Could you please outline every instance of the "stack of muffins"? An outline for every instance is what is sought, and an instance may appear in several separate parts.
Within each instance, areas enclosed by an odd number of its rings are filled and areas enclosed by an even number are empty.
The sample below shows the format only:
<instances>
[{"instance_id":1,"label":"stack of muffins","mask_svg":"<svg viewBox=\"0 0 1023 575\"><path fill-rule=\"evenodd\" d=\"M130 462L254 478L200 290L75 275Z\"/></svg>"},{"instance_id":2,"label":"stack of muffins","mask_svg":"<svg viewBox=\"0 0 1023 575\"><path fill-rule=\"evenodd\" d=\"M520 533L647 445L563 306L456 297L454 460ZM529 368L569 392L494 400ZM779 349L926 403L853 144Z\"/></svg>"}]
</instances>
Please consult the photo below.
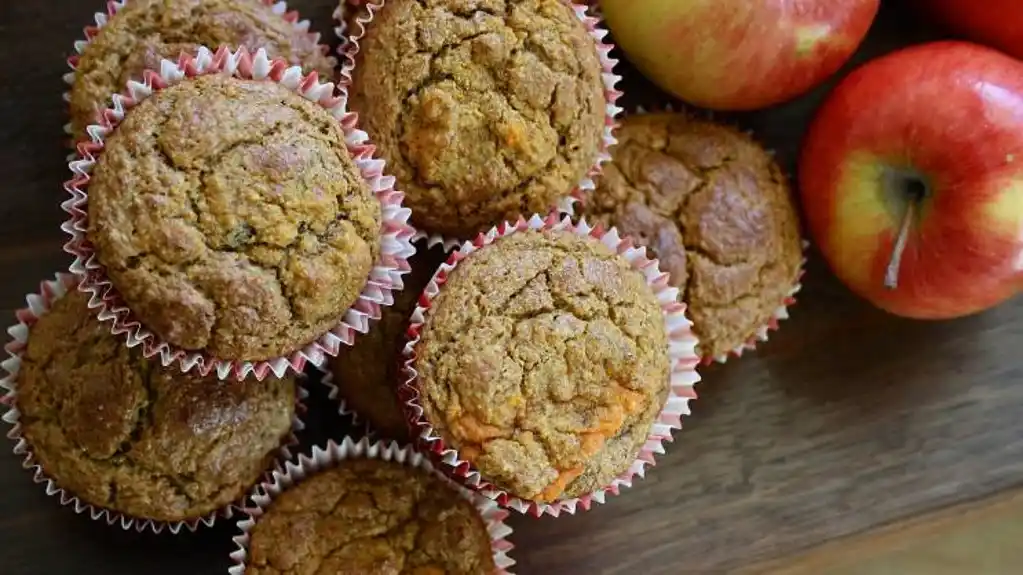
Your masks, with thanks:
<instances>
[{"instance_id":1,"label":"stack of muffins","mask_svg":"<svg viewBox=\"0 0 1023 575\"><path fill-rule=\"evenodd\" d=\"M327 572L491 573L510 567L504 508L543 516L585 509L639 476L687 412L700 363L747 349L781 318L797 286L802 262L798 222L786 182L769 156L745 134L680 114L628 115L613 138L618 95L604 34L583 7L564 0L372 0L338 8L344 36L339 63L296 16L271 0L129 0L112 4L71 58L69 131L78 146L66 208L72 271L46 283L18 318L4 380L17 452L63 502L125 528L192 529L243 509L234 573ZM332 441L292 457L306 376L322 377L342 411L366 423L369 438Z\"/></svg>"}]
</instances>

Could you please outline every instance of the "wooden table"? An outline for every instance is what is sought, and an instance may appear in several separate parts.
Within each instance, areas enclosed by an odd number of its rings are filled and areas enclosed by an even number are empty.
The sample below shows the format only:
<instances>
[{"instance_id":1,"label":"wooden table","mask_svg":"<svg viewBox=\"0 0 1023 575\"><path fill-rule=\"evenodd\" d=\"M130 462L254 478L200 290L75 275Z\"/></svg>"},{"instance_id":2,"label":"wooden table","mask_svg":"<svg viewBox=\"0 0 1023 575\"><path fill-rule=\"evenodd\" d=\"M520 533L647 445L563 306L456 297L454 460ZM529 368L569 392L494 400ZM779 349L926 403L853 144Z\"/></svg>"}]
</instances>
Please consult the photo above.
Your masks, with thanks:
<instances>
[{"instance_id":1,"label":"wooden table","mask_svg":"<svg viewBox=\"0 0 1023 575\"><path fill-rule=\"evenodd\" d=\"M854 565L929 538L960 537L962 529L1000 520L1019 527L1023 504L1010 494L989 505L969 503L1015 489L1023 480L1023 298L972 318L942 323L911 322L889 317L851 296L812 254L805 287L792 316L758 353L704 370L694 413L658 465L632 489L587 513L555 519L513 518L517 573L640 574L724 573L756 565L793 573L880 573L884 571L837 571L839 564ZM61 127L67 118L61 98L64 58L101 1L4 0L0 5L0 247L0 304L7 319L39 282L70 263L61 250L61 182L67 177ZM226 570L234 526L226 521L199 533L178 536L126 533L75 515L32 483L15 456L0 455L0 572L8 574L215 574ZM736 118L776 149L786 168L791 170L801 130L824 90L773 111ZM857 62L908 41L931 37L910 17L887 5ZM317 395L305 441L316 442L345 433L324 397ZM1023 562L1006 551L980 570L966 565L959 573L1023 573ZM330 31L331 0L293 2L322 31ZM644 83L629 73L630 105L658 98ZM937 570L902 570L899 575L934 574ZM825 546L803 558L791 559L820 544ZM932 516L927 514L955 504L963 506Z\"/></svg>"}]
</instances>

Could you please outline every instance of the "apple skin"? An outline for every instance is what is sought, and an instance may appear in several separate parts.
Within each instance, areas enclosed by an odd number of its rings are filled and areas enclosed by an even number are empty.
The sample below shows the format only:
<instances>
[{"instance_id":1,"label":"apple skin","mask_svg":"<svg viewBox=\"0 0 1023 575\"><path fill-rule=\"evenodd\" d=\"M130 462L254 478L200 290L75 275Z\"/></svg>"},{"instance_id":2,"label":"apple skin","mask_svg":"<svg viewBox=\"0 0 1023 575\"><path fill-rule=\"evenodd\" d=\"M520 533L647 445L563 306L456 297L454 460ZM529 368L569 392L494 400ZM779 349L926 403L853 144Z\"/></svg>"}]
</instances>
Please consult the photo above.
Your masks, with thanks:
<instances>
[{"instance_id":1,"label":"apple skin","mask_svg":"<svg viewBox=\"0 0 1023 575\"><path fill-rule=\"evenodd\" d=\"M806 92L832 75L847 61L863 40L878 10L880 0L600 0L601 10L615 42L639 71L664 90L691 104L718 110L754 110L784 102Z\"/></svg>"},{"instance_id":2,"label":"apple skin","mask_svg":"<svg viewBox=\"0 0 1023 575\"><path fill-rule=\"evenodd\" d=\"M916 0L917 5L923 13L948 29L969 39L998 49L1018 59L1023 59L1023 4L1018 0Z\"/></svg>"},{"instance_id":3,"label":"apple skin","mask_svg":"<svg viewBox=\"0 0 1023 575\"><path fill-rule=\"evenodd\" d=\"M1023 283L1023 63L992 49L965 42L949 41L912 46L871 61L853 71L837 85L814 117L802 146L799 171L800 195L809 233L835 274L856 293L892 314L919 319L945 319L977 313L1018 294ZM885 289L884 278L911 196L898 182L897 174L911 174L927 184L928 193L914 208L918 215L907 236L895 289Z\"/></svg>"}]
</instances>

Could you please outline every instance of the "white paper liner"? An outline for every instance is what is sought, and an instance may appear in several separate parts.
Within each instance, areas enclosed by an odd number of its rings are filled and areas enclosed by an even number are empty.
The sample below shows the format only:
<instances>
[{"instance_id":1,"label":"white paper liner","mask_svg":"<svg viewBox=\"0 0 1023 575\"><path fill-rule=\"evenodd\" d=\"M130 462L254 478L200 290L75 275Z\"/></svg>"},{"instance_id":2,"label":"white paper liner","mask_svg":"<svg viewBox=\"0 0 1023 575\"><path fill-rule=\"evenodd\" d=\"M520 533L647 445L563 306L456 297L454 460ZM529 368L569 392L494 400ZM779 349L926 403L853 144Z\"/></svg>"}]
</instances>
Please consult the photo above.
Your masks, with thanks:
<instances>
[{"instance_id":1,"label":"white paper liner","mask_svg":"<svg viewBox=\"0 0 1023 575\"><path fill-rule=\"evenodd\" d=\"M759 343L767 342L771 332L779 329L781 321L789 318L789 308L797 303L796 296L802 287L801 280L805 273L806 261L806 251L809 247L809 242L802 240L803 256L795 282L792 288L785 296L766 323L758 328L746 341L727 352L714 356L701 357L701 365L709 365L715 363L725 364L731 357L740 358L744 353L754 351ZM670 114L685 114L709 122L715 121L712 112L700 109L692 110L676 110L671 103L667 103L658 108L638 106L634 109L625 113L625 117L633 115L641 115L665 113ZM753 131L746 131L747 136L754 137ZM774 157L774 150L767 149L768 154Z\"/></svg>"},{"instance_id":2,"label":"white paper liner","mask_svg":"<svg viewBox=\"0 0 1023 575\"><path fill-rule=\"evenodd\" d=\"M340 0L332 15L335 22L334 32L340 43L337 49L337 54L342 57L347 47L349 31L348 28L348 17L351 12L360 10L365 1L362 0ZM343 88L346 84L346 80L350 81L350 76L346 78L342 74L339 81ZM364 26L369 20L365 20L360 23Z\"/></svg>"},{"instance_id":3,"label":"white paper liner","mask_svg":"<svg viewBox=\"0 0 1023 575\"><path fill-rule=\"evenodd\" d=\"M314 446L310 455L300 454L295 462L287 462L283 471L274 471L272 480L259 486L252 492L251 499L255 506L244 510L248 517L237 522L241 533L232 539L239 549L230 554L234 564L229 570L230 575L241 575L245 572L251 531L276 497L309 476L342 464L345 460L358 459L376 459L395 462L409 467L421 469L438 477L476 507L487 527L496 568L495 574L511 575L510 568L516 563L507 555L514 547L507 539L513 530L503 522L509 514L494 502L456 484L436 471L426 455L415 451L409 446L400 446L395 442L372 441L366 437L357 442L346 436L339 444L329 440L325 448Z\"/></svg>"},{"instance_id":4,"label":"white paper liner","mask_svg":"<svg viewBox=\"0 0 1023 575\"><path fill-rule=\"evenodd\" d=\"M321 382L328 390L328 399L337 402L337 410L338 414L350 420L355 429L361 428L365 436L369 438L376 438L378 434L376 430L369 420L361 415L347 404L346 399L340 394L340 390L334 382L334 374L329 365L320 368L322 373Z\"/></svg>"},{"instance_id":5,"label":"white paper liner","mask_svg":"<svg viewBox=\"0 0 1023 575\"><path fill-rule=\"evenodd\" d=\"M73 274L57 273L55 279L41 282L39 292L26 296L27 307L16 311L17 323L7 329L10 339L5 346L7 357L0 364L6 375L0 380L0 388L5 390L0 403L8 408L1 419L12 427L6 435L15 442L13 453L23 457L22 467L32 472L32 482L43 485L47 495L58 497L61 505L71 507L77 514L88 514L91 519L103 521L110 525L118 524L123 530L149 531L159 534L165 529L176 535L183 528L194 532L201 526L212 526L218 518L230 519L236 511L243 509L244 496L230 505L197 518L173 522L131 517L117 511L92 505L81 500L73 494L59 487L34 460L33 448L22 435L18 405L18 379L22 355L27 346L31 328L39 318L49 312L55 302L77 287L81 279ZM305 428L301 418L306 412L305 401L309 394L299 379L296 383L296 406L291 432L281 445L276 460L263 476L268 480L273 470L282 468L283 462L292 458L292 449L300 444L295 434Z\"/></svg>"},{"instance_id":6,"label":"white paper liner","mask_svg":"<svg viewBox=\"0 0 1023 575\"><path fill-rule=\"evenodd\" d=\"M672 440L672 429L681 429L681 417L689 415L688 402L697 397L695 387L700 378L696 370L700 360L696 353L697 339L685 314L685 305L679 301L679 290L668 284L668 274L660 270L657 261L648 258L644 247L634 247L631 240L621 238L614 227L606 230L588 225L584 220L574 224L570 218L551 214L545 217L534 215L528 220L521 218L515 223L505 223L479 236L472 242L466 242L443 264L428 284L410 320L407 343L402 352L405 358L404 379L399 391L411 425L419 428L419 440L443 466L444 471L467 486L502 505L523 513L539 517L546 514L556 517L563 512L574 514L577 508L588 510L593 502L604 503L608 493L617 495L622 487L630 487L635 476L644 477L646 465L653 465L655 455L664 453L663 442ZM669 394L664 406L652 424L647 440L629 469L601 490L576 498L568 498L549 503L525 500L514 496L486 481L470 463L460 458L457 450L448 448L425 417L423 408L419 405L418 374L415 369L415 349L432 300L441 292L448 276L462 259L506 236L527 230L553 230L593 237L618 254L645 277L661 306L669 342L668 352L671 366Z\"/></svg>"},{"instance_id":7,"label":"white paper liner","mask_svg":"<svg viewBox=\"0 0 1023 575\"><path fill-rule=\"evenodd\" d=\"M606 105L605 125L601 145L592 167L575 189L552 206L552 213L575 216L574 204L587 194L595 189L594 178L601 173L603 164L611 160L610 148L617 143L614 132L617 117L623 110L616 104L623 93L617 86L622 77L614 73L614 67L619 61L609 56L614 45L604 42L609 32L600 26L602 20L597 16L587 13L587 6L574 3L569 0L561 0L571 7L594 41L599 59L603 69L602 75ZM341 41L338 51L340 58L340 71L339 88L346 94L352 80L352 72L356 65L356 57L360 50L359 41L364 37L367 26L374 20L375 14L385 5L385 0L341 0L333 15L336 22L335 32ZM414 240L426 239L428 248L441 244L447 252L457 248L463 240L417 230ZM345 12L353 9L359 10L349 31Z\"/></svg>"},{"instance_id":8,"label":"white paper liner","mask_svg":"<svg viewBox=\"0 0 1023 575\"><path fill-rule=\"evenodd\" d=\"M214 53L202 46L194 56L182 54L177 63L164 59L159 72L146 70L143 82L129 81L127 93L113 96L113 107L103 113L100 124L89 126L90 140L78 144L78 159L69 164L74 178L64 184L71 197L60 205L71 217L60 227L72 237L63 248L76 258L69 269L84 278L79 288L92 294L89 306L96 310L100 321L110 322L112 333L124 336L129 347L141 345L146 358L157 356L164 367L176 362L184 372L195 370L204 375L214 371L219 379L253 377L261 380L271 374L281 377L290 370L301 373L306 363L321 366L327 356L335 356L342 345L351 345L357 333L366 333L372 320L379 320L381 306L393 305L393 291L403 288L402 276L410 270L408 258L416 252L411 240L415 230L408 224L410 210L402 206L403 194L394 189L394 177L384 175L384 161L373 158L374 147L368 144L366 133L356 128L356 115L345 112L343 100L336 96L333 83L318 83L314 73L303 77L300 66L290 66L282 59L269 59L262 48L252 55L243 47L234 52L223 47ZM161 340L135 318L110 281L87 240L89 175L104 147L104 139L134 106L155 92L192 77L218 73L250 79L276 82L323 106L342 126L349 153L382 206L381 253L359 297L336 326L311 343L287 356L259 362L239 361L214 358L201 353L184 350Z\"/></svg>"},{"instance_id":9,"label":"white paper liner","mask_svg":"<svg viewBox=\"0 0 1023 575\"><path fill-rule=\"evenodd\" d=\"M69 103L71 95L70 88L74 83L79 61L86 48L94 39L111 18L115 16L131 0L106 0L106 12L98 12L93 15L95 24L84 28L83 33L84 39L75 41L73 46L74 52L66 61L71 71L64 74L63 79L69 88L63 93L63 99ZM301 20L298 11L288 11L287 2L275 0L258 0L270 8L273 12L292 24L297 33L306 34L313 43L319 45L321 52L325 55L329 55L330 50L329 46L320 43L320 34L309 30L311 23L307 20ZM73 147L75 143L71 122L65 124L64 131L69 137L69 143Z\"/></svg>"}]
</instances>

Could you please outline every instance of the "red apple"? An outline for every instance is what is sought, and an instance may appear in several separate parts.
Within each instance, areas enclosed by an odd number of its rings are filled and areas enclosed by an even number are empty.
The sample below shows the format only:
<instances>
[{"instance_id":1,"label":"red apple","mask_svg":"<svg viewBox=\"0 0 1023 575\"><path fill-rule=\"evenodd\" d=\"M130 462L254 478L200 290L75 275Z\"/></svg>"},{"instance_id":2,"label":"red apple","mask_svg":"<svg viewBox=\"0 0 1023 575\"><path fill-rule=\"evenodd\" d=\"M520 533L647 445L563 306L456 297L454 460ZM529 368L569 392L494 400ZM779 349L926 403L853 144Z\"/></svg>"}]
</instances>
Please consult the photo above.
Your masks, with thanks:
<instances>
[{"instance_id":1,"label":"red apple","mask_svg":"<svg viewBox=\"0 0 1023 575\"><path fill-rule=\"evenodd\" d=\"M974 313L1005 301L1023 286L1023 63L992 49L965 42L949 41L912 46L864 64L845 78L828 97L811 124L803 146L798 178L809 232L836 275L854 291L891 314L924 319L950 318Z\"/></svg>"},{"instance_id":2,"label":"red apple","mask_svg":"<svg viewBox=\"0 0 1023 575\"><path fill-rule=\"evenodd\" d=\"M720 110L753 110L786 101L816 86L839 69L858 47L868 30L878 10L879 0L600 0L600 6L614 40L638 69L663 89L692 104Z\"/></svg>"},{"instance_id":3,"label":"red apple","mask_svg":"<svg viewBox=\"0 0 1023 575\"><path fill-rule=\"evenodd\" d=\"M999 49L1019 59L1023 59L1023 3L1019 0L915 0L924 12L949 29L970 39Z\"/></svg>"}]
</instances>

